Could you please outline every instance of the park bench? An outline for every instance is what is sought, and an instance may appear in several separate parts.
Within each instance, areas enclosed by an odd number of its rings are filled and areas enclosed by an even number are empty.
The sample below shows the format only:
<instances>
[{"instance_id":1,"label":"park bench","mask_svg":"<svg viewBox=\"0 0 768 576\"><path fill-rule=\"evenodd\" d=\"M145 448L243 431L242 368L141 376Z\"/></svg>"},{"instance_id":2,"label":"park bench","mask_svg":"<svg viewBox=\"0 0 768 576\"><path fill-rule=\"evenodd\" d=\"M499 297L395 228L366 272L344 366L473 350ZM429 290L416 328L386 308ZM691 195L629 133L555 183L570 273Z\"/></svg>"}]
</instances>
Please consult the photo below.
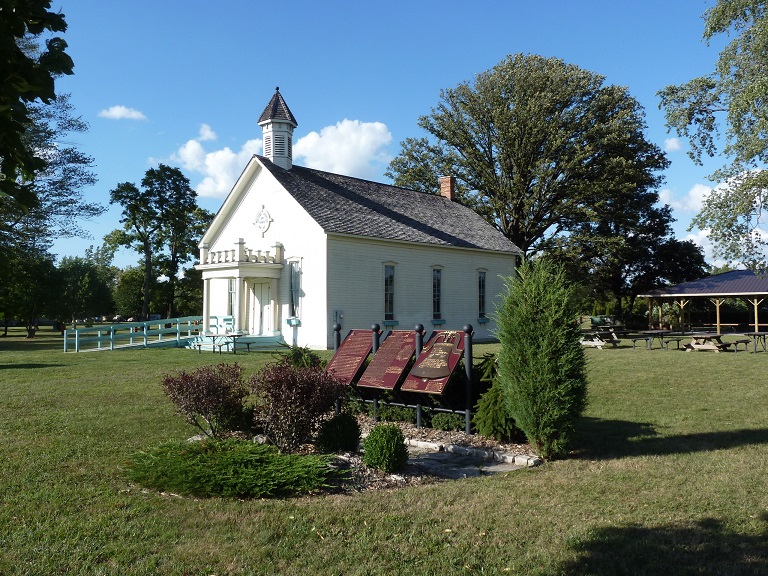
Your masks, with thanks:
<instances>
[{"instance_id":1,"label":"park bench","mask_svg":"<svg viewBox=\"0 0 768 576\"><path fill-rule=\"evenodd\" d=\"M633 349L635 349L638 341L644 341L646 348L650 348L650 343L652 340L652 336L640 335L634 335L629 337L633 344Z\"/></svg>"},{"instance_id":2,"label":"park bench","mask_svg":"<svg viewBox=\"0 0 768 576\"><path fill-rule=\"evenodd\" d=\"M673 337L669 338L663 338L662 340L662 344L668 352L669 350L669 345L674 342L676 344L678 351L680 348L680 342L684 340L686 338L680 337Z\"/></svg>"},{"instance_id":3,"label":"park bench","mask_svg":"<svg viewBox=\"0 0 768 576\"><path fill-rule=\"evenodd\" d=\"M749 338L740 338L732 342L733 346L734 344L734 351L738 353L739 347L739 345L744 345L744 350L747 351L749 345L753 341Z\"/></svg>"}]
</instances>

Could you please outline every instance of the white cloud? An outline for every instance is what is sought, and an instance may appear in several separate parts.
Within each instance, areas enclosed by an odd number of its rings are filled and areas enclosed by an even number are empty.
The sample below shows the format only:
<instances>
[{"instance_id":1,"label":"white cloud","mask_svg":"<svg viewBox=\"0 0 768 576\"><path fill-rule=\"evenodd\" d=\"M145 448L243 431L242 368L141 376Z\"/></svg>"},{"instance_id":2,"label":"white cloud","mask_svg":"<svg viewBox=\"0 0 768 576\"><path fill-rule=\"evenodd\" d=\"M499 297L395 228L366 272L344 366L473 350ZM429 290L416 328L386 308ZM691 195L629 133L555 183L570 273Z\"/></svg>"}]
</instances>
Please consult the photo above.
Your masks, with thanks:
<instances>
[{"instance_id":1,"label":"white cloud","mask_svg":"<svg viewBox=\"0 0 768 576\"><path fill-rule=\"evenodd\" d=\"M184 170L202 175L202 180L194 187L198 195L206 197L223 197L229 193L237 178L253 155L260 153L262 145L261 139L247 140L237 152L228 147L208 152L204 148L201 142L216 140L216 134L208 124L201 124L197 138L186 141L170 158L180 163Z\"/></svg>"},{"instance_id":2,"label":"white cloud","mask_svg":"<svg viewBox=\"0 0 768 576\"><path fill-rule=\"evenodd\" d=\"M215 132L211 129L210 125L203 123L200 128L198 138L199 141L212 141L216 140L217 136Z\"/></svg>"},{"instance_id":3,"label":"white cloud","mask_svg":"<svg viewBox=\"0 0 768 576\"><path fill-rule=\"evenodd\" d=\"M296 142L293 148L295 162L308 167L360 178L371 179L380 175L382 166L387 164L392 159L383 149L392 139L391 133L385 124L378 122L365 122L345 119L332 126L327 126L319 132L311 132Z\"/></svg>"},{"instance_id":4,"label":"white cloud","mask_svg":"<svg viewBox=\"0 0 768 576\"><path fill-rule=\"evenodd\" d=\"M679 139L675 137L668 138L664 140L664 152L672 152L680 150L682 147L681 143Z\"/></svg>"},{"instance_id":5,"label":"white cloud","mask_svg":"<svg viewBox=\"0 0 768 576\"><path fill-rule=\"evenodd\" d=\"M661 203L670 205L673 209L691 213L696 213L700 211L704 200L711 192L712 188L703 184L696 183L681 200L675 199L672 191L668 189L664 189L659 192L659 196Z\"/></svg>"},{"instance_id":6,"label":"white cloud","mask_svg":"<svg viewBox=\"0 0 768 576\"><path fill-rule=\"evenodd\" d=\"M704 257L705 261L713 266L721 267L728 263L725 259L714 257L714 247L712 242L709 237L710 229L706 229L704 230L697 230L694 232L688 233L683 240L688 241L692 241L703 249Z\"/></svg>"},{"instance_id":7,"label":"white cloud","mask_svg":"<svg viewBox=\"0 0 768 576\"><path fill-rule=\"evenodd\" d=\"M109 108L101 110L98 114L99 117L118 120L124 119L135 120L146 120L146 116L138 110L121 105L117 105Z\"/></svg>"},{"instance_id":8,"label":"white cloud","mask_svg":"<svg viewBox=\"0 0 768 576\"><path fill-rule=\"evenodd\" d=\"M309 167L356 177L371 179L379 176L382 171L382 165L386 165L391 159L383 149L391 140L392 136L385 124L377 122L368 123L346 119L333 126L324 127L320 132L312 132L295 142L293 149L295 163ZM217 135L209 125L202 123L197 137L187 141L172 154L171 160L178 162L185 171L200 174L202 178L194 188L200 196L213 197L226 196L252 156L262 152L262 139L247 140L237 152L228 147L210 151L205 150L203 142L216 140Z\"/></svg>"}]
</instances>

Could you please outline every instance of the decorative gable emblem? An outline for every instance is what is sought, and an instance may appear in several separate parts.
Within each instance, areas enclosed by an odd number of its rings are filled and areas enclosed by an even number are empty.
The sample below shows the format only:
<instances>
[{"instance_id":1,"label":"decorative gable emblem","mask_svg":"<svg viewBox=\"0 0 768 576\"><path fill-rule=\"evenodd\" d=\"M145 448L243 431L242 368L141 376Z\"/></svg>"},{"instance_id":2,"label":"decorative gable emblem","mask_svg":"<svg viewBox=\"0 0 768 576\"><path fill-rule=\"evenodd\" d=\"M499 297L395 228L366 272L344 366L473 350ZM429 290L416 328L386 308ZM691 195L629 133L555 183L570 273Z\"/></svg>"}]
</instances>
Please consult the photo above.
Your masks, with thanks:
<instances>
[{"instance_id":1,"label":"decorative gable emblem","mask_svg":"<svg viewBox=\"0 0 768 576\"><path fill-rule=\"evenodd\" d=\"M254 223L258 230L262 233L263 238L271 223L273 221L268 211L267 211L263 205L262 208L256 215Z\"/></svg>"}]
</instances>

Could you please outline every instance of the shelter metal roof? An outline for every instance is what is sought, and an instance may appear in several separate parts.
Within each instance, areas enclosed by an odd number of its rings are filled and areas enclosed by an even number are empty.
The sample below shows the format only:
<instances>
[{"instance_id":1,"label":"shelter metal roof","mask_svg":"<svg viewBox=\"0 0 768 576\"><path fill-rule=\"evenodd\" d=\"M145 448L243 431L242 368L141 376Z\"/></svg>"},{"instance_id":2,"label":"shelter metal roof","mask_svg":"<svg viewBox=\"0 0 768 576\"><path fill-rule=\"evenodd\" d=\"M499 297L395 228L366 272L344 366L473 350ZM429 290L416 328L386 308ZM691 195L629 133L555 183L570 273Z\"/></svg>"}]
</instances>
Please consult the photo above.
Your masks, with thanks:
<instances>
[{"instance_id":1,"label":"shelter metal roof","mask_svg":"<svg viewBox=\"0 0 768 576\"><path fill-rule=\"evenodd\" d=\"M638 296L655 298L716 297L742 297L764 295L768 295L768 273L756 273L751 270L735 270L668 287L661 288Z\"/></svg>"}]
</instances>

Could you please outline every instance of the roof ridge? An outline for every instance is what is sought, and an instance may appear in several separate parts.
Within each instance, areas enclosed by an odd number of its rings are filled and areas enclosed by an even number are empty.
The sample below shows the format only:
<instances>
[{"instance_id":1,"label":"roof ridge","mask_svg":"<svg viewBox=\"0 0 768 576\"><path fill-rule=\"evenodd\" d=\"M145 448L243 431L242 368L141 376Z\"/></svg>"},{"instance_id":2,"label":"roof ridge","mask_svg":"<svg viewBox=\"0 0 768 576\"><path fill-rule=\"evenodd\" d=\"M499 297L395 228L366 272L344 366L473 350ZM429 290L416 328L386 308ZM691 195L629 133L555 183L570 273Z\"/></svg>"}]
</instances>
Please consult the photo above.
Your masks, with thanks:
<instances>
[{"instance_id":1,"label":"roof ridge","mask_svg":"<svg viewBox=\"0 0 768 576\"><path fill-rule=\"evenodd\" d=\"M294 163L291 170L287 170L273 163L267 158L261 155L256 155L260 160L269 162L273 167L290 172L297 168L320 174L326 174L338 178L340 177L358 181L360 182L373 184L379 186L385 186L403 191L407 191L428 196L432 196L443 197L437 192L431 193L402 186L392 183L379 182L375 180L348 175L336 173L325 170L299 165ZM453 202L463 206L467 206L459 200L454 200Z\"/></svg>"}]
</instances>

